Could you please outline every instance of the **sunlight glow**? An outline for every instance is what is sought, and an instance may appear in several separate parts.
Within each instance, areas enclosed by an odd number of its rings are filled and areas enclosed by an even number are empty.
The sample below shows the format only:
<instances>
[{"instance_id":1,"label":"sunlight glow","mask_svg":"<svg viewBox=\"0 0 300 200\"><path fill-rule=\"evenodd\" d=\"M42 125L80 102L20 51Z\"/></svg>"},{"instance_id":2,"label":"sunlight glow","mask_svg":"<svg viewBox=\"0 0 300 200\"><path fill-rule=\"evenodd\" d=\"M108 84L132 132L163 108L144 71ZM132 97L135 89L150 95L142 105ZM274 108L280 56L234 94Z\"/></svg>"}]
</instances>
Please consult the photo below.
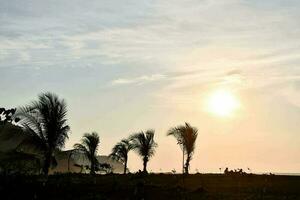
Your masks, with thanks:
<instances>
[{"instance_id":1,"label":"sunlight glow","mask_svg":"<svg viewBox=\"0 0 300 200\"><path fill-rule=\"evenodd\" d=\"M213 92L208 101L208 111L218 116L225 117L230 116L236 110L240 107L240 103L239 102L232 92L228 90L218 90L214 92Z\"/></svg>"}]
</instances>

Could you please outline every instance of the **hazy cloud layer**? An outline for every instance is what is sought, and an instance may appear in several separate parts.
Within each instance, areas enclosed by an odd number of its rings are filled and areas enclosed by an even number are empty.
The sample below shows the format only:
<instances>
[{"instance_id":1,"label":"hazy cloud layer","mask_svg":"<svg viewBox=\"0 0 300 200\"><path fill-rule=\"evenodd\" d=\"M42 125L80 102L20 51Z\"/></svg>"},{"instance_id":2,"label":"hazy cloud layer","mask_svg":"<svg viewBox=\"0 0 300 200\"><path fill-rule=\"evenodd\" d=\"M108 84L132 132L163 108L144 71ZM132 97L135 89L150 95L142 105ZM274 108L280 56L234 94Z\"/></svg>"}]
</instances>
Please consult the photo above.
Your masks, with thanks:
<instances>
[{"instance_id":1,"label":"hazy cloud layer","mask_svg":"<svg viewBox=\"0 0 300 200\"><path fill-rule=\"evenodd\" d=\"M141 84L154 81L160 80L164 78L165 78L165 76L161 74L152 74L154 75L146 76L146 75L138 77L132 78L120 78L112 81L111 84L114 85L118 85L135 84Z\"/></svg>"}]
</instances>

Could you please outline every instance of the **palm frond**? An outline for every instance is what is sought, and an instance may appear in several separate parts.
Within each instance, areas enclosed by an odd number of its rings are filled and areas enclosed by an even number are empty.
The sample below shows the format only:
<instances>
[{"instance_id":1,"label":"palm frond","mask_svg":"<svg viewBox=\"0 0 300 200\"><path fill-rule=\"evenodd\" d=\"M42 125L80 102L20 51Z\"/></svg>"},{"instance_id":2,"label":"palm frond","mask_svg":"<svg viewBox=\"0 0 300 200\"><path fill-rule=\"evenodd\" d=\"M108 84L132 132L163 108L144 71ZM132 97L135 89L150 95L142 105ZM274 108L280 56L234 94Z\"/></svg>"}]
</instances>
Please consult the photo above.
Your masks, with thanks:
<instances>
[{"instance_id":1,"label":"palm frond","mask_svg":"<svg viewBox=\"0 0 300 200\"><path fill-rule=\"evenodd\" d=\"M198 132L197 128L193 127L188 123L185 123L185 125L174 127L168 130L167 135L168 136L173 136L177 141L177 142L184 151L184 153L188 155L193 154L195 147L195 142L197 138L198 134Z\"/></svg>"},{"instance_id":2,"label":"palm frond","mask_svg":"<svg viewBox=\"0 0 300 200\"><path fill-rule=\"evenodd\" d=\"M97 154L100 141L100 139L97 133L95 132L90 133L85 133L82 139L81 138L81 143L78 143L74 145L75 150L80 152L90 161L91 165L95 165L92 167L93 166L89 167L92 169L96 169L99 164L98 160L97 159ZM92 173L92 170L91 171Z\"/></svg>"},{"instance_id":3,"label":"palm frond","mask_svg":"<svg viewBox=\"0 0 300 200\"><path fill-rule=\"evenodd\" d=\"M114 160L119 161L123 163L128 159L128 155L129 151L133 149L133 145L131 144L130 140L124 139L123 140L115 145L112 150L111 154L108 156Z\"/></svg>"},{"instance_id":4,"label":"palm frond","mask_svg":"<svg viewBox=\"0 0 300 200\"><path fill-rule=\"evenodd\" d=\"M130 136L130 140L132 141L132 146L135 151L141 156L146 157L149 159L151 157L155 154L155 149L158 145L157 144L154 140L154 135L155 131L153 130L147 130L146 132L140 131L142 132L136 133Z\"/></svg>"},{"instance_id":5,"label":"palm frond","mask_svg":"<svg viewBox=\"0 0 300 200\"><path fill-rule=\"evenodd\" d=\"M38 101L32 101L29 105L22 107L18 108L16 113L14 117L19 119L18 124L21 125L24 131L28 137L19 145L24 147L29 148L30 144L44 151L47 162L49 162L45 165L50 166L53 159L49 158L54 150L58 150L64 147L65 142L68 137L68 134L70 130L69 126L67 125L67 121L66 117L67 113L66 104L64 100L59 98L57 95L49 92L38 95ZM45 168L45 173L47 173L46 166Z\"/></svg>"}]
</instances>

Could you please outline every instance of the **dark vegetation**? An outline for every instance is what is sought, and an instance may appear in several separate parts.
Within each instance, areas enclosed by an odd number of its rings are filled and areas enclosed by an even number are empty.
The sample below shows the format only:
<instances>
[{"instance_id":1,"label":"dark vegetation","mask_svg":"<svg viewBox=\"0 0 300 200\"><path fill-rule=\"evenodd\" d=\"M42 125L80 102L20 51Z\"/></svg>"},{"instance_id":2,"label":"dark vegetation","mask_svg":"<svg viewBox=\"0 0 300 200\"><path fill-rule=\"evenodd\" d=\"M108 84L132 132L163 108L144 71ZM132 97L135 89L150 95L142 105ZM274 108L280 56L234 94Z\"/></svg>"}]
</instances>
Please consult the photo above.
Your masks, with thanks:
<instances>
[{"instance_id":1,"label":"dark vegetation","mask_svg":"<svg viewBox=\"0 0 300 200\"><path fill-rule=\"evenodd\" d=\"M12 118L16 111L16 109L14 108L10 109L0 108L0 122L6 123L7 122L12 122L13 120L13 118ZM15 121L18 121L18 119L15 119Z\"/></svg>"},{"instance_id":2,"label":"dark vegetation","mask_svg":"<svg viewBox=\"0 0 300 200\"><path fill-rule=\"evenodd\" d=\"M6 197L2 199L82 199L86 200L91 199L107 200L120 199L153 199L157 200L162 199L197 199L218 200L216 199L237 200L296 200L300 199L300 177L295 176L249 175L229 175L207 174L182 175L180 174L150 174L146 175L141 173L139 174L115 175L116 174L104 175L72 174L51 175L47 177L43 176L33 176L1 177L0 186L1 197Z\"/></svg>"}]
</instances>

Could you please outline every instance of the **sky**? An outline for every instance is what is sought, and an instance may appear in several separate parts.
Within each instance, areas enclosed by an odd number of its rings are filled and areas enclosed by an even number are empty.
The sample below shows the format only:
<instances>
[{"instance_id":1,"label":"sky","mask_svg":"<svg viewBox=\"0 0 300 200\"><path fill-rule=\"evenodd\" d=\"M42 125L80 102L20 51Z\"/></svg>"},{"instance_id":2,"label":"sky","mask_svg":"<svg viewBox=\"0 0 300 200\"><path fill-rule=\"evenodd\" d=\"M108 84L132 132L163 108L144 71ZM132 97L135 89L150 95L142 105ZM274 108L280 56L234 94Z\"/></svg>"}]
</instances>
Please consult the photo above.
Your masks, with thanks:
<instances>
[{"instance_id":1,"label":"sky","mask_svg":"<svg viewBox=\"0 0 300 200\"><path fill-rule=\"evenodd\" d=\"M165 136L170 127L189 122L199 130L195 153L191 162L191 172L218 172L220 168L249 168L254 172L300 172L300 134L299 130L300 110L300 2L296 0L129 0L122 1L112 0L43 0L0 0L0 105L8 108L22 106L37 98L38 93L50 91L65 99L68 105L68 122L72 129L65 147L69 149L87 132L95 131L99 133L101 142L99 151L101 155L109 154L114 144L131 134L142 130L155 129L158 146L156 154L149 162L149 171L169 172L173 169L181 171L181 151L174 138ZM207 110L207 102L211 94L220 89L229 90L232 95L240 104L239 109L227 117L220 117ZM142 168L142 160L131 151L129 161L129 168L133 171Z\"/></svg>"}]
</instances>

